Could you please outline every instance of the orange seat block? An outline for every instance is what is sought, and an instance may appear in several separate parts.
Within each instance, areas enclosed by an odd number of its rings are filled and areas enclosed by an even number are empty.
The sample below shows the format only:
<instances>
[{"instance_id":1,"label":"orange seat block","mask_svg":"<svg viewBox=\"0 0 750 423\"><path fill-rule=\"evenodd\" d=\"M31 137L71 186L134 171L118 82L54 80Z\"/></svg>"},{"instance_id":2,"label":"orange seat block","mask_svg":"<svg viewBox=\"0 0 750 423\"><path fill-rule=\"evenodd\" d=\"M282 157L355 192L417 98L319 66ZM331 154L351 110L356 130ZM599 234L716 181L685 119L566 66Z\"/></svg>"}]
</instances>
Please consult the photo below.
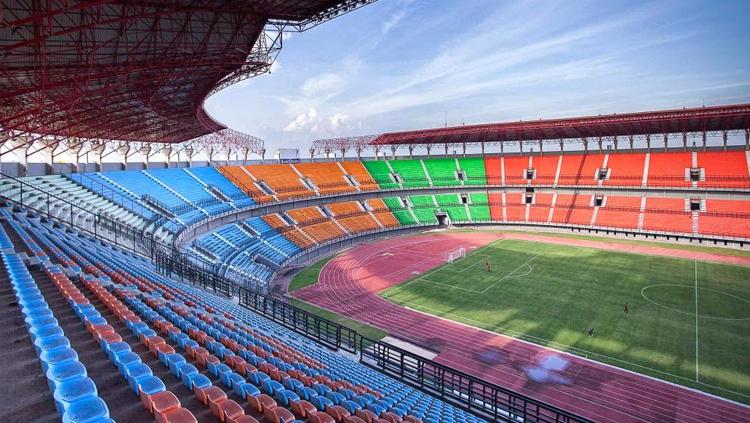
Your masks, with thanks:
<instances>
[{"instance_id":1,"label":"orange seat block","mask_svg":"<svg viewBox=\"0 0 750 423\"><path fill-rule=\"evenodd\" d=\"M244 414L235 418L229 418L227 419L227 423L259 423L258 420L251 416Z\"/></svg>"},{"instance_id":2,"label":"orange seat block","mask_svg":"<svg viewBox=\"0 0 750 423\"><path fill-rule=\"evenodd\" d=\"M171 391L163 391L152 395L141 394L141 400L147 410L156 416L165 414L169 411L179 408L181 405L177 397Z\"/></svg>"}]
</instances>

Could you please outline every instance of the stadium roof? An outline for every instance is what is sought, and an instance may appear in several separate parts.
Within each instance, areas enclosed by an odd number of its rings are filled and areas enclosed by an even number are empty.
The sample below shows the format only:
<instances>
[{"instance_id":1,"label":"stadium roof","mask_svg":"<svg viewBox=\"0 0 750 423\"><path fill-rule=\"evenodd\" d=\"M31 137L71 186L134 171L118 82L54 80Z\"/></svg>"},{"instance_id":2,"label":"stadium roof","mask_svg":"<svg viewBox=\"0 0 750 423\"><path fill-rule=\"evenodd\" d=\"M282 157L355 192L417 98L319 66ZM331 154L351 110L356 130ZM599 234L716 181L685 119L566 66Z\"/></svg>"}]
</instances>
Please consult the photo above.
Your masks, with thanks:
<instances>
[{"instance_id":1,"label":"stadium roof","mask_svg":"<svg viewBox=\"0 0 750 423\"><path fill-rule=\"evenodd\" d=\"M416 145L478 143L543 140L572 139L658 134L740 130L750 128L750 104L732 105L608 115L485 124L387 133L377 136L370 144L375 146L392 145Z\"/></svg>"},{"instance_id":2,"label":"stadium roof","mask_svg":"<svg viewBox=\"0 0 750 423\"><path fill-rule=\"evenodd\" d=\"M146 1L142 0L106 0L58 2L33 2L25 0L3 0L0 7L0 130L30 138L51 135L58 137L157 142L180 142L223 129L223 125L212 119L203 109L204 99L211 93L234 82L268 70L281 44L281 38L265 40L264 29L268 23L278 30L288 27L302 30L376 0L213 0L199 1L177 0Z\"/></svg>"}]
</instances>

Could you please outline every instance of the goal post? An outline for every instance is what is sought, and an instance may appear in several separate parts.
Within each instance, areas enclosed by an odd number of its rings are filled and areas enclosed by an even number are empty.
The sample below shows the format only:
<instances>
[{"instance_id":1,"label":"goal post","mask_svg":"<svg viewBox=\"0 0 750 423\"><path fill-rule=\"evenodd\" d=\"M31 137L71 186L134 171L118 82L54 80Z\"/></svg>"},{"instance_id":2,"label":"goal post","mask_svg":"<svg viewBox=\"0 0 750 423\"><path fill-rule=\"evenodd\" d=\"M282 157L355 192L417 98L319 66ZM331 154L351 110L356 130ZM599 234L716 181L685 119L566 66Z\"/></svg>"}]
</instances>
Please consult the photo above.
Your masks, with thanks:
<instances>
[{"instance_id":1,"label":"goal post","mask_svg":"<svg viewBox=\"0 0 750 423\"><path fill-rule=\"evenodd\" d=\"M453 251L446 252L446 262L448 263L452 263L456 260L465 257L466 253L466 251L464 247L463 247Z\"/></svg>"}]
</instances>

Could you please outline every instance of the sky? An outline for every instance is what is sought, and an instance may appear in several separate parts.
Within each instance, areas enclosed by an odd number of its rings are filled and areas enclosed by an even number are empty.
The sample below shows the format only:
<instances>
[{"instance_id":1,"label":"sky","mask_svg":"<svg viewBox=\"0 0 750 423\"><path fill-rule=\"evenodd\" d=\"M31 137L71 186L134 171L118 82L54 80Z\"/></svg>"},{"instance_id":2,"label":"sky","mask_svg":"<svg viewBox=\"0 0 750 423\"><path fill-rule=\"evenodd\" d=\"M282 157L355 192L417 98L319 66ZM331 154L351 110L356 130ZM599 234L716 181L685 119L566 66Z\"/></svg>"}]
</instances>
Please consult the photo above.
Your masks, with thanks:
<instances>
[{"instance_id":1,"label":"sky","mask_svg":"<svg viewBox=\"0 0 750 423\"><path fill-rule=\"evenodd\" d=\"M750 102L750 1L605 1L382 0L304 32L285 35L283 48L270 72L228 87L206 100L206 109L215 118L230 127L264 139L269 154L279 147L307 149L315 139L445 126L456 125L591 115Z\"/></svg>"}]
</instances>

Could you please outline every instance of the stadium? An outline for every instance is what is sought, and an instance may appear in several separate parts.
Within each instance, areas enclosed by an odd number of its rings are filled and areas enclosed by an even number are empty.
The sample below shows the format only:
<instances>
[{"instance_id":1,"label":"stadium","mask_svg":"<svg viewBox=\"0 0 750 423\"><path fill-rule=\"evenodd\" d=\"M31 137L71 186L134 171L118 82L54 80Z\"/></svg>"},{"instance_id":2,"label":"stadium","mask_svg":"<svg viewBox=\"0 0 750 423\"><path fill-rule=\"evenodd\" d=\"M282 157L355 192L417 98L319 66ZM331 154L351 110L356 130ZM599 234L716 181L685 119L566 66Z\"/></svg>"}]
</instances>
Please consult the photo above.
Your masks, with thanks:
<instances>
[{"instance_id":1,"label":"stadium","mask_svg":"<svg viewBox=\"0 0 750 423\"><path fill-rule=\"evenodd\" d=\"M269 159L265 140L225 125L206 111L206 100L228 87L270 71L286 37L308 38L310 29L347 21L374 7L375 0L219 1L103 1L35 2L10 0L0 3L0 293L0 375L3 381L0 422L26 422L435 423L750 422L750 104L740 102L577 116L560 109L560 117L446 125L314 139L308 148L289 144Z\"/></svg>"}]
</instances>

